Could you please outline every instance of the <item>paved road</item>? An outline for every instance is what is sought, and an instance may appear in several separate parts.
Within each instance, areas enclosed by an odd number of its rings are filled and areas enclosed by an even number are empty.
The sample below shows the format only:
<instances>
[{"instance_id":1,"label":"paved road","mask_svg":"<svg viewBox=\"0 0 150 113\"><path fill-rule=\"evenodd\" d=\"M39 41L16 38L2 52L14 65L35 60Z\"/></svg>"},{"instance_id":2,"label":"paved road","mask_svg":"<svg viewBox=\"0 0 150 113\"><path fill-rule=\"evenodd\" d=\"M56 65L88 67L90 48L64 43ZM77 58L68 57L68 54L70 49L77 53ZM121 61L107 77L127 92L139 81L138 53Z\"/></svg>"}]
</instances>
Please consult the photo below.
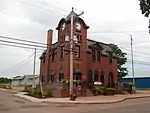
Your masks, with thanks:
<instances>
[{"instance_id":1,"label":"paved road","mask_svg":"<svg viewBox=\"0 0 150 113\"><path fill-rule=\"evenodd\" d=\"M13 96L13 93L11 92L1 91L0 89L0 113L117 113L150 113L150 98L140 99L132 100L128 100L123 102L112 104L99 104L91 105L89 104L85 105L81 105L63 104L59 104L41 103L33 103L27 100L26 100Z\"/></svg>"}]
</instances>

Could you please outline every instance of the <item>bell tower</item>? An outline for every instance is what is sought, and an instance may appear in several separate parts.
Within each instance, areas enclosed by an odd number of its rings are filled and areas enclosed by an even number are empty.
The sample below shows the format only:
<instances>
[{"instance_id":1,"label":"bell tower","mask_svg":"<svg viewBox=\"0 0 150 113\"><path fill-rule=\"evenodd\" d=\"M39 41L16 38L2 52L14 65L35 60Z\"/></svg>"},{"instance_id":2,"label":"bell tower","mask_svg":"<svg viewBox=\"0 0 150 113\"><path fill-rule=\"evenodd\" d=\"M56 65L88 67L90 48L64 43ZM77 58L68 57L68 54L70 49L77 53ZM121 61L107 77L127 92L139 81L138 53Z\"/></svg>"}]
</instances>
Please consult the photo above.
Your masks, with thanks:
<instances>
[{"instance_id":1,"label":"bell tower","mask_svg":"<svg viewBox=\"0 0 150 113\"><path fill-rule=\"evenodd\" d=\"M78 79L83 80L87 74L86 71L87 64L81 62L87 62L86 58L87 54L87 28L88 30L89 26L87 26L82 18L80 18L80 16L75 13L73 9L72 10L66 18L63 18L60 20L56 29L58 30L58 45L60 48L61 46L59 54L63 53L60 51L65 50L70 50L69 44L71 43L70 36L71 38L71 18L73 15L73 36L72 34L73 40L73 61L74 79ZM70 62L72 62L68 59L72 59L70 57L66 55L62 63L63 67L67 70L68 76L69 79L70 71ZM75 69L76 71L77 69L80 74L80 76L76 76L75 71L76 73ZM69 66L67 68L64 64L63 66L64 62ZM58 57L61 58L61 55ZM62 48L63 46L63 50Z\"/></svg>"},{"instance_id":2,"label":"bell tower","mask_svg":"<svg viewBox=\"0 0 150 113\"><path fill-rule=\"evenodd\" d=\"M69 15L65 18L63 18L60 20L58 25L56 29L58 30L58 43L64 43L69 41L71 32L71 16L72 14L74 18L73 23L73 35L74 43L82 43L83 40L83 43L85 39L86 41L87 35L87 29L90 27L86 25L83 19L80 18L73 10L73 8Z\"/></svg>"}]
</instances>

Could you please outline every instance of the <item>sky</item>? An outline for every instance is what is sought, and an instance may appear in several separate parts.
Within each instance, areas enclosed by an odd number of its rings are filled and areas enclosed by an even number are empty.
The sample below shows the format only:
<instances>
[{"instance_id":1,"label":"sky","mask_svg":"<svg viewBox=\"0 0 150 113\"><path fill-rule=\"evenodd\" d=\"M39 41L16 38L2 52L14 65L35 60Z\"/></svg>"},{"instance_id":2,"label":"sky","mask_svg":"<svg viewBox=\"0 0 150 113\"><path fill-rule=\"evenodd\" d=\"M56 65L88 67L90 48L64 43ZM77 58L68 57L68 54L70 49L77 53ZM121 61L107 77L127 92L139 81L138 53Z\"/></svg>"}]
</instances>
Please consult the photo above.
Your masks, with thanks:
<instances>
[{"instance_id":1,"label":"sky","mask_svg":"<svg viewBox=\"0 0 150 113\"><path fill-rule=\"evenodd\" d=\"M61 18L65 18L70 12L72 7L74 7L74 11L79 14L82 10L85 14L80 17L91 27L88 30L88 38L106 43L114 43L118 45L122 50L122 51L127 53L128 62L127 62L126 66L129 70L129 74L128 77L132 77L131 71L131 67L130 36L132 35L133 39L134 59L135 72L135 76L138 77L149 76L150 70L149 71L150 63L150 50L149 52L150 44L150 37L148 29L149 22L148 18L144 17L141 13L138 0L76 0L31 0L0 0L0 36L6 36L15 38L35 41L43 43L46 43L47 34L47 30L51 29L54 30L53 38L53 42L57 42L57 34L56 27L58 23ZM33 74L33 54L34 50L32 49L19 48L2 45L1 44L5 42L0 42L0 76L4 76L8 77L19 76L30 74ZM39 57L42 51L43 50L38 50L36 60L36 74L38 74L40 65ZM0 39L1 40L7 40L5 39Z\"/></svg>"}]
</instances>

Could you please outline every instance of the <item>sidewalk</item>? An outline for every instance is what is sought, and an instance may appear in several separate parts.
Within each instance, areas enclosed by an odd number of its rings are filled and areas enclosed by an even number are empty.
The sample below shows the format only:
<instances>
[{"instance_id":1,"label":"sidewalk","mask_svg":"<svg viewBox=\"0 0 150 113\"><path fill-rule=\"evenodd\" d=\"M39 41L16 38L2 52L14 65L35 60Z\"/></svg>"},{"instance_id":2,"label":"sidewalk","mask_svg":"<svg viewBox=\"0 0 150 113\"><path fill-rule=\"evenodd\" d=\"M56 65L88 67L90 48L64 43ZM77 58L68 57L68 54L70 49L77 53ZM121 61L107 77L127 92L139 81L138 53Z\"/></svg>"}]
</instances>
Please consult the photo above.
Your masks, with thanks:
<instances>
[{"instance_id":1,"label":"sidewalk","mask_svg":"<svg viewBox=\"0 0 150 113\"><path fill-rule=\"evenodd\" d=\"M53 103L57 103L61 104L59 103L66 104L106 104L119 102L129 99L144 98L150 97L150 91L138 91L137 94L135 94L129 95L131 94L126 95L122 95L106 96L99 96L83 97L78 97L76 101L70 101L69 98L51 98L43 99L39 99L25 95L24 94L26 93L21 92L13 95L18 96L25 99L29 100L33 102L38 102Z\"/></svg>"}]
</instances>

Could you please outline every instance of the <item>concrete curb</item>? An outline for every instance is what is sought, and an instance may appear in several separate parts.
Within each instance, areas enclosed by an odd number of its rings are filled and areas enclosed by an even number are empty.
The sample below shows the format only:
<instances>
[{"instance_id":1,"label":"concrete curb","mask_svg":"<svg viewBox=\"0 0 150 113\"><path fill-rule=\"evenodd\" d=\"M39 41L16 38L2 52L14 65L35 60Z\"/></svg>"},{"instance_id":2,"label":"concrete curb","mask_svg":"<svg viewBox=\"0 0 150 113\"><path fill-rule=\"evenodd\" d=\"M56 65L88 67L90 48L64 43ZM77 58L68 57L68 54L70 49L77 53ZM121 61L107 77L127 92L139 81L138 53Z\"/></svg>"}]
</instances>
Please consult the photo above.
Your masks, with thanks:
<instances>
[{"instance_id":1,"label":"concrete curb","mask_svg":"<svg viewBox=\"0 0 150 113\"><path fill-rule=\"evenodd\" d=\"M17 98L23 99L27 101L32 102L31 100L17 95L13 94L14 97L19 97Z\"/></svg>"},{"instance_id":2,"label":"concrete curb","mask_svg":"<svg viewBox=\"0 0 150 113\"><path fill-rule=\"evenodd\" d=\"M105 104L118 103L123 101L127 99L122 99L120 100L108 102L89 102L91 101L87 102L83 102L79 101L81 102L76 101L64 102L54 102L46 101L42 101L43 103L47 103L60 104Z\"/></svg>"},{"instance_id":3,"label":"concrete curb","mask_svg":"<svg viewBox=\"0 0 150 113\"><path fill-rule=\"evenodd\" d=\"M150 94L149 96L145 96L137 97L127 97L126 100L132 99L145 98L150 98Z\"/></svg>"},{"instance_id":4,"label":"concrete curb","mask_svg":"<svg viewBox=\"0 0 150 113\"><path fill-rule=\"evenodd\" d=\"M106 104L117 103L127 100L131 99L146 98L150 98L150 95L141 95L137 96L133 97L135 96L129 97L123 97L117 100L109 101L52 101L54 100L50 101L52 100L47 101L43 99L39 99L22 94L24 93L20 94L18 93L13 95L23 99L27 100L31 102L44 103L60 104Z\"/></svg>"}]
</instances>

